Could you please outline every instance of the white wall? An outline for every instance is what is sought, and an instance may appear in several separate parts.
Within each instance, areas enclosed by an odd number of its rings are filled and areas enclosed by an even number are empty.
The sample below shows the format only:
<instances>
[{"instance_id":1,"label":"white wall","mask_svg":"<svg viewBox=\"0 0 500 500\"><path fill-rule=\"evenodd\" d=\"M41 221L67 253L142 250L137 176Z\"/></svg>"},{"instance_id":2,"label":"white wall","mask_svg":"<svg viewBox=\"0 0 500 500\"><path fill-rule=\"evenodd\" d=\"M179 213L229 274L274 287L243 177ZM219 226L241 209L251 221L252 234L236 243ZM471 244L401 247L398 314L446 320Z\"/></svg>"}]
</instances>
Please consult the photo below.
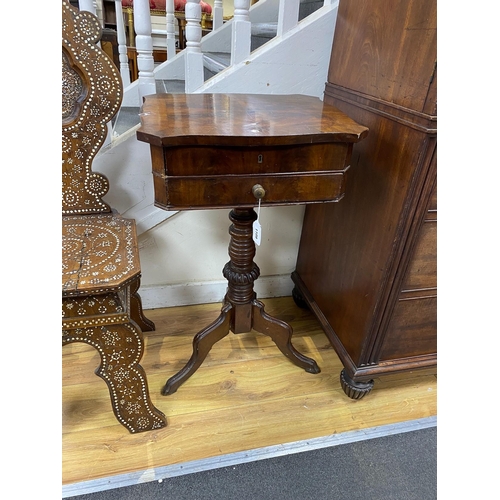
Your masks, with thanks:
<instances>
[{"instance_id":1,"label":"white wall","mask_svg":"<svg viewBox=\"0 0 500 500\"><path fill-rule=\"evenodd\" d=\"M229 228L229 209L188 211L178 213L164 222L139 236L139 245L142 271L141 296L145 307L150 308L199 303L217 302L222 300L227 287L227 282L222 274L222 269L228 260ZM302 206L261 208L260 221L263 229L261 246L257 246L255 260L261 271L261 276L254 284L259 298L290 295L293 287L290 275L295 267L304 211Z\"/></svg>"}]
</instances>

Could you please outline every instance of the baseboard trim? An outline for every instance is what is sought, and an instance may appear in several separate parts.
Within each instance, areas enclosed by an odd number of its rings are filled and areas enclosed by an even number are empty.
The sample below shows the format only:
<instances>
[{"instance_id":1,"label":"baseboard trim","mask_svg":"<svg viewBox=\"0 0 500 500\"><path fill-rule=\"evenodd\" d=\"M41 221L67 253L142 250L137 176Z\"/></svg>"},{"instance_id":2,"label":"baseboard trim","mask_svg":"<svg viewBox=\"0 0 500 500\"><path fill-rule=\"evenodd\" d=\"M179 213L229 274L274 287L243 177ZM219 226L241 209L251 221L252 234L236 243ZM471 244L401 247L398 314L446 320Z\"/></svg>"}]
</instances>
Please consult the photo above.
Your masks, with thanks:
<instances>
[{"instance_id":1,"label":"baseboard trim","mask_svg":"<svg viewBox=\"0 0 500 500\"><path fill-rule=\"evenodd\" d=\"M142 301L144 309L155 309L159 308L221 302L225 295L227 288L227 280L219 280L221 281L198 282L178 284L141 286L139 291ZM292 291L294 284L289 273L285 275L262 276L254 283L254 288L258 298L269 298L276 297L291 296Z\"/></svg>"}]
</instances>

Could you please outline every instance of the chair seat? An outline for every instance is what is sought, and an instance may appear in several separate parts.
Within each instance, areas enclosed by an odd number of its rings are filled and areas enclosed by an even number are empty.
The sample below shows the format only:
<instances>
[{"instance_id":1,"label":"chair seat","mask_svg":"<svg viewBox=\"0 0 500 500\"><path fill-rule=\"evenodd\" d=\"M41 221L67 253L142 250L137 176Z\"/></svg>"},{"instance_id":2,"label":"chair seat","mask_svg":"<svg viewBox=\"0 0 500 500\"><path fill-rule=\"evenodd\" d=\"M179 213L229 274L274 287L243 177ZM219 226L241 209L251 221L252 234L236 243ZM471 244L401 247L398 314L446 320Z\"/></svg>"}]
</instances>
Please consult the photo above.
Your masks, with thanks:
<instances>
[{"instance_id":1,"label":"chair seat","mask_svg":"<svg viewBox=\"0 0 500 500\"><path fill-rule=\"evenodd\" d=\"M114 212L103 214L62 216L62 285L63 297L104 293L118 290L137 278L140 274L140 264L136 236L135 221L123 218L118 214Z\"/></svg>"}]
</instances>

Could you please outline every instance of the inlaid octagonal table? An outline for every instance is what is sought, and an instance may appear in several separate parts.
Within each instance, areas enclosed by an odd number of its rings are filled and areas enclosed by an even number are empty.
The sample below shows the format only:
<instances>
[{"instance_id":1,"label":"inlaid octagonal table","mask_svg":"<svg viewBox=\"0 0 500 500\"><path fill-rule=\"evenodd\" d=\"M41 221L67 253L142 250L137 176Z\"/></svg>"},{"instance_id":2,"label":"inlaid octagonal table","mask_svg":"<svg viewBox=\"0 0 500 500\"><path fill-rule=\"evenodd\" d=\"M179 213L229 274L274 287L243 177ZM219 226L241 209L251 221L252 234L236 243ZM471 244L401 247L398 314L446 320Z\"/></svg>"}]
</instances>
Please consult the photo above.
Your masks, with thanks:
<instances>
[{"instance_id":1,"label":"inlaid octagonal table","mask_svg":"<svg viewBox=\"0 0 500 500\"><path fill-rule=\"evenodd\" d=\"M141 125L136 138L150 144L156 206L166 210L184 210L230 208L230 226L229 261L222 270L228 286L219 317L194 336L192 356L184 367L167 381L162 391L163 395L172 394L198 369L215 343L223 338L231 331L236 334L253 330L268 335L289 360L309 373L319 373L320 369L315 361L298 352L292 344L292 328L286 323L267 314L254 291L254 283L260 272L255 262L256 206L289 205L340 201L345 193L345 174L349 167L353 145L367 134L368 129L358 124L332 105L327 105L318 98L298 95L190 94L160 94L145 97L141 115Z\"/></svg>"}]
</instances>

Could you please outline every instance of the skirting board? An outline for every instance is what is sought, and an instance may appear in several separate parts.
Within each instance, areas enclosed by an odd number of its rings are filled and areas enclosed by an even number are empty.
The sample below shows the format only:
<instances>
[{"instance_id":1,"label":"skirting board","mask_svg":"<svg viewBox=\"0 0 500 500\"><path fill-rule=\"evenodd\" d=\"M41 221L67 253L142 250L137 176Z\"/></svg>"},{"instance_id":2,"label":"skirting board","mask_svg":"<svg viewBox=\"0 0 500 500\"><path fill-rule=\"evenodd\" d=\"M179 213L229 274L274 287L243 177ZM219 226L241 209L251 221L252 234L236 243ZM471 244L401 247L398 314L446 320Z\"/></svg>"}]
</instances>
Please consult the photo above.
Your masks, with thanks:
<instances>
[{"instance_id":1,"label":"skirting board","mask_svg":"<svg viewBox=\"0 0 500 500\"><path fill-rule=\"evenodd\" d=\"M159 285L141 286L139 291L144 309L151 309L200 304L222 302L227 290L227 280L219 280L221 281L200 282L166 285ZM276 297L291 296L294 285L290 275L261 276L255 281L254 288L258 298L262 299Z\"/></svg>"}]
</instances>

